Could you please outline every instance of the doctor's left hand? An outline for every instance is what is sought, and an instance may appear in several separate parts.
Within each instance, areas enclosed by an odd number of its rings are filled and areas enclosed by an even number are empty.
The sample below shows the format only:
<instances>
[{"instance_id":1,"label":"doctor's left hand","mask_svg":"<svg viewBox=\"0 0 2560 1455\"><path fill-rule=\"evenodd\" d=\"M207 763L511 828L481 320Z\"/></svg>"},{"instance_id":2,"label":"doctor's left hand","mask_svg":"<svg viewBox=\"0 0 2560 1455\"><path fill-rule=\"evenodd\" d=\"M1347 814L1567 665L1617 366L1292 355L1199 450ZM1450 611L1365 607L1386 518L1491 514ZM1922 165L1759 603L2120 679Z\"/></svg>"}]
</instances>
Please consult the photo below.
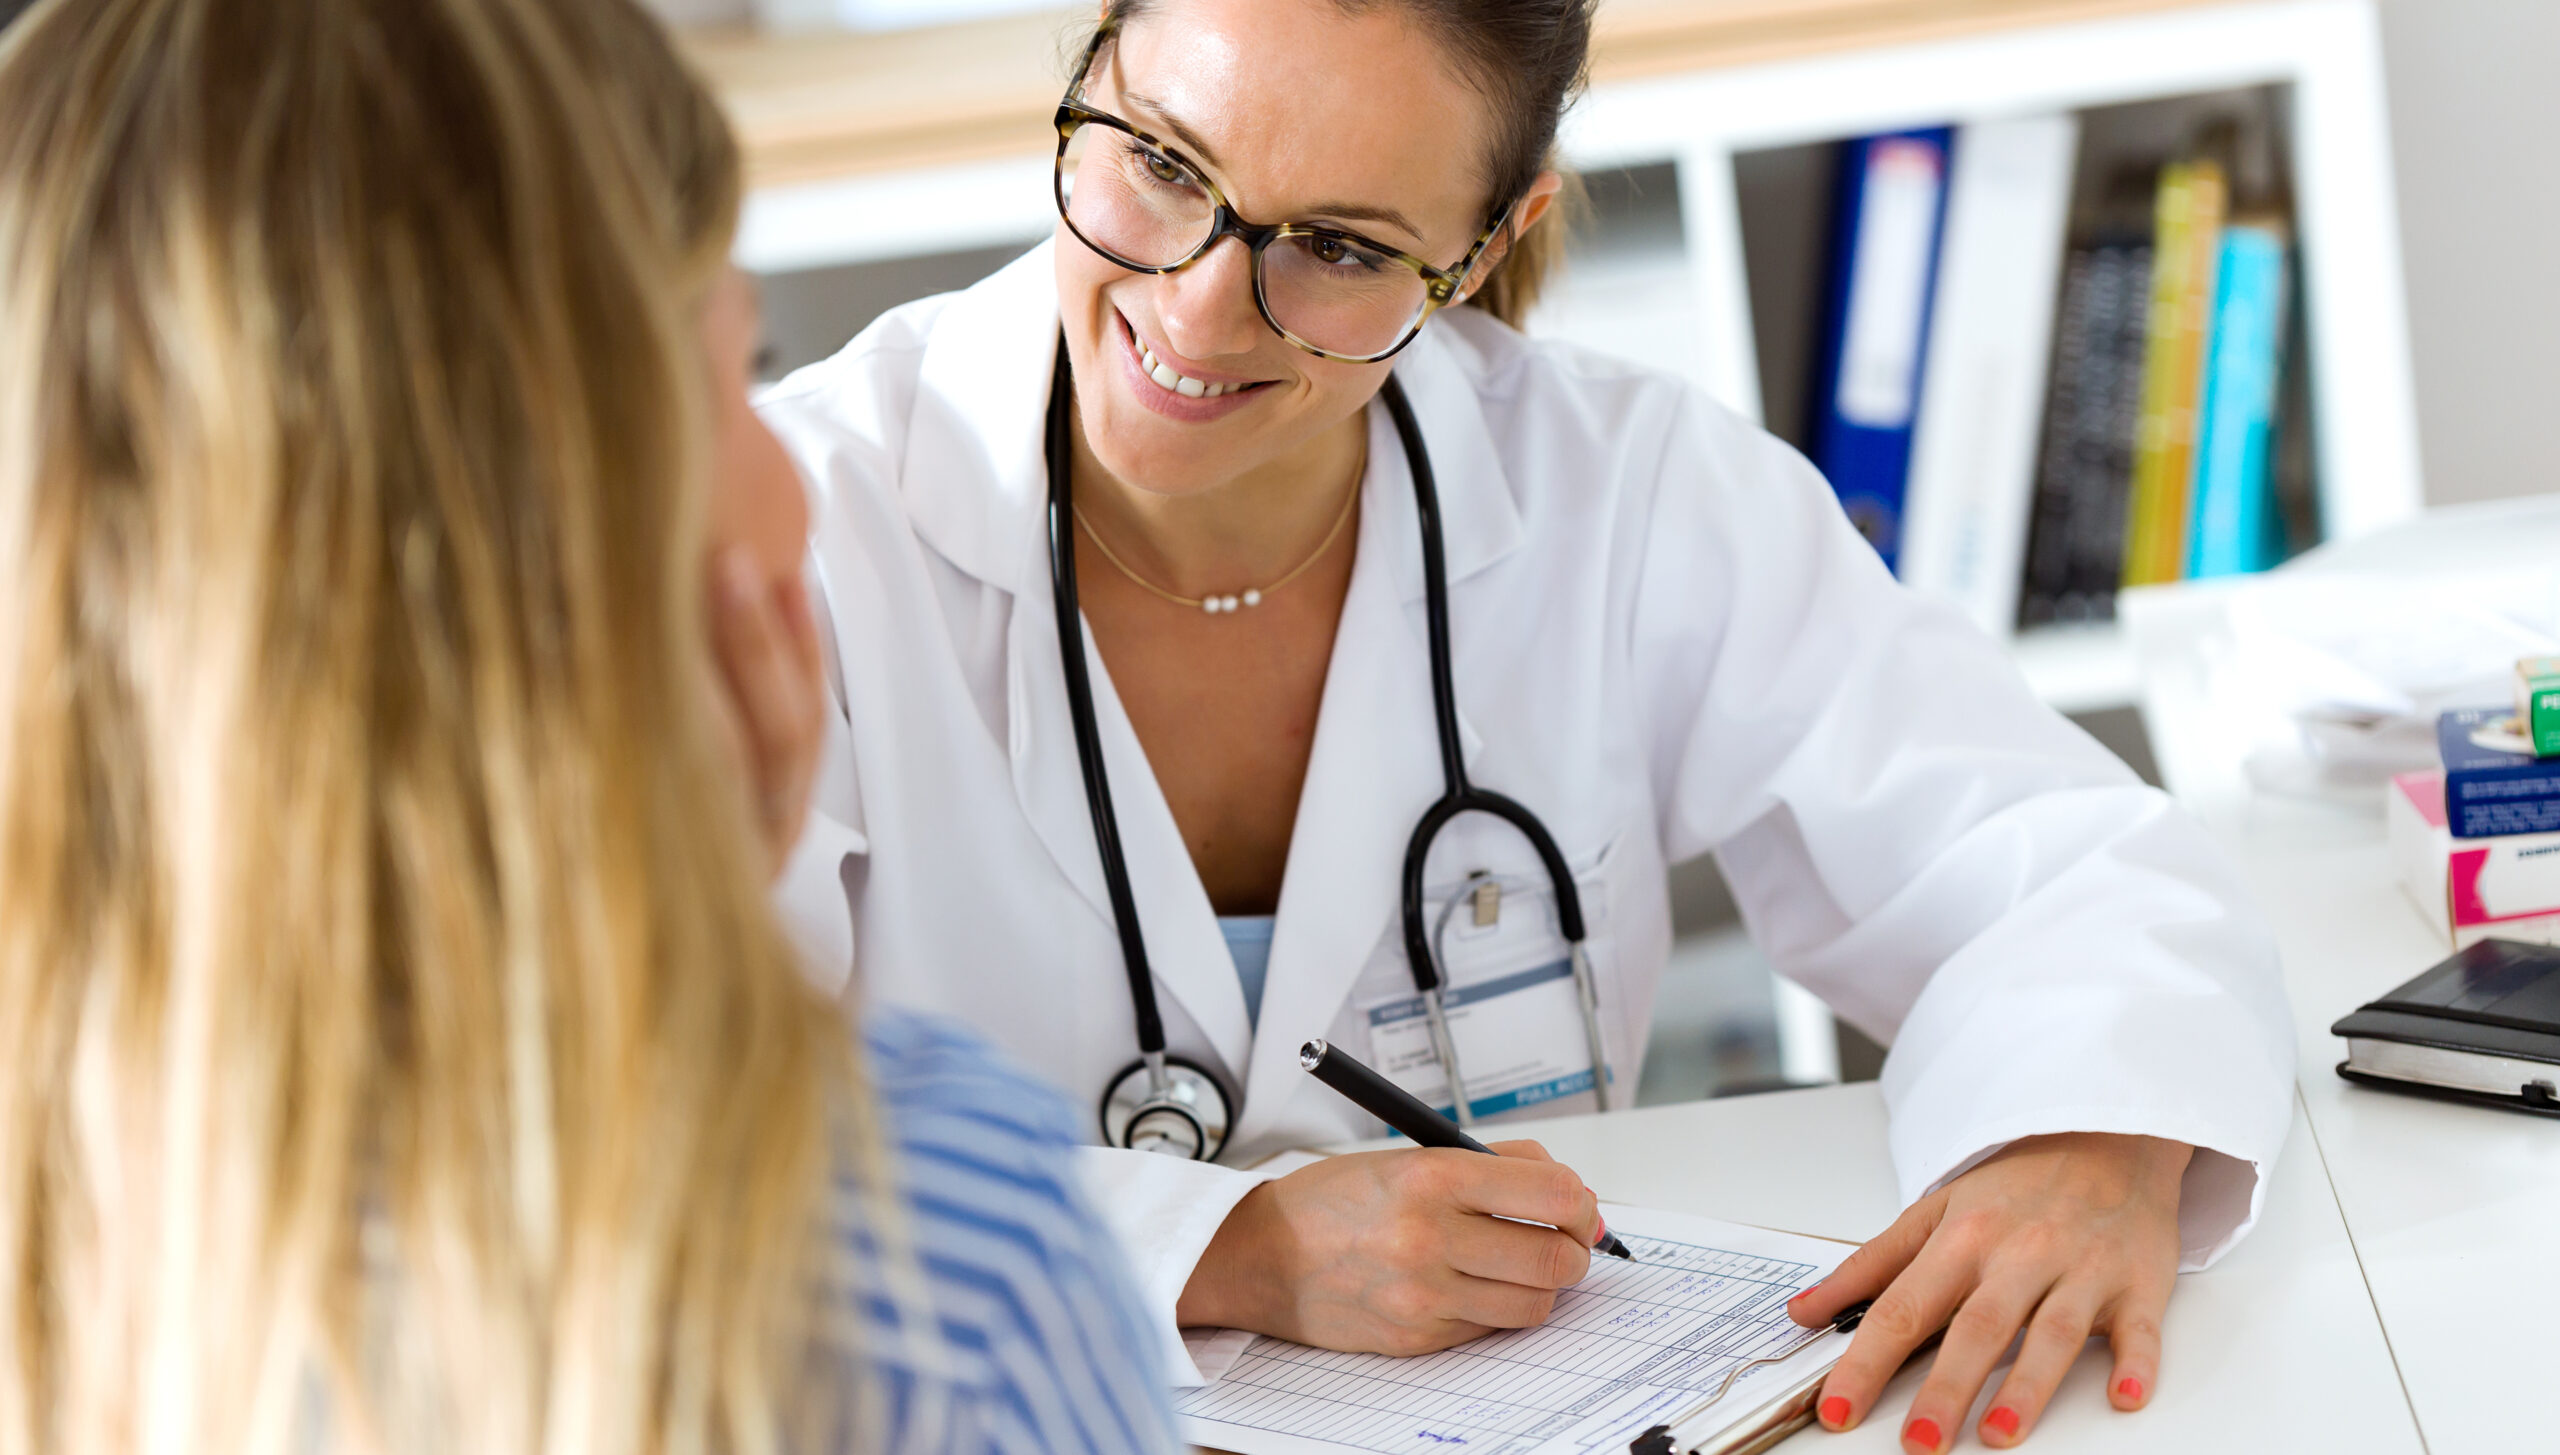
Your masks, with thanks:
<instances>
[{"instance_id":1,"label":"doctor's left hand","mask_svg":"<svg viewBox=\"0 0 2560 1455\"><path fill-rule=\"evenodd\" d=\"M797 841L805 819L823 736L826 688L818 638L803 582L797 572L770 583L744 547L732 547L716 555L711 568L710 597L713 654L722 678L718 707L742 764L771 872L779 873Z\"/></svg>"},{"instance_id":2,"label":"doctor's left hand","mask_svg":"<svg viewBox=\"0 0 2560 1455\"><path fill-rule=\"evenodd\" d=\"M1934 1453L1951 1448L1987 1378L2023 1329L2019 1355L1975 1432L1987 1446L2007 1449L2026 1438L2091 1335L2107 1337L2114 1356L2106 1387L2114 1409L2137 1411L2156 1389L2164 1314L2180 1259L2178 1200L2191 1146L2149 1137L2069 1134L2022 1139L1919 1202L1788 1307L1797 1323L1818 1327L1860 1299L1874 1299L1846 1354L1825 1382L1817 1412L1826 1429L1847 1429L1864 1419L1901 1363L1928 1337L1943 1330L1944 1339L1900 1431L1904 1450Z\"/></svg>"}]
</instances>

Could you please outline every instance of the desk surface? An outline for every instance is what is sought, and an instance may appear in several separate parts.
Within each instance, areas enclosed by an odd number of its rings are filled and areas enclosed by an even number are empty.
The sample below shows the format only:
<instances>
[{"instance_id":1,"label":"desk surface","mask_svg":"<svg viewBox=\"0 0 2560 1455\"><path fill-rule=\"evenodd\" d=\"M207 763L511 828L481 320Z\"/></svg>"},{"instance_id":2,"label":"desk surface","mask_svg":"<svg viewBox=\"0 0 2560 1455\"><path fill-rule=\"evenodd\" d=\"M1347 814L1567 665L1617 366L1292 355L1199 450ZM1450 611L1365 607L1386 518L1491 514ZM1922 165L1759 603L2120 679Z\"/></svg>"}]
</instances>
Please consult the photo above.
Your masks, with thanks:
<instances>
[{"instance_id":1,"label":"desk surface","mask_svg":"<svg viewBox=\"0 0 2560 1455\"><path fill-rule=\"evenodd\" d=\"M1072 58L1068 52L1094 7L1084 4L1033 14L890 34L767 34L745 29L705 30L687 36L687 50L722 94L740 131L754 185L767 186L1048 152L1055 144L1047 125ZM1597 83L1843 50L2185 7L2212 0L1606 0L1594 39L1593 76Z\"/></svg>"},{"instance_id":2,"label":"desk surface","mask_svg":"<svg viewBox=\"0 0 2560 1455\"><path fill-rule=\"evenodd\" d=\"M2235 1251L2212 1269L2183 1278L2165 1323L2160 1389L2141 1415L2118 1414L2105 1401L2105 1345L2093 1341L2027 1448L2060 1451L2419 1451L2423 1449L2319 1158L2299 1109L2260 1224ZM1504 1134L1536 1137L1611 1200L1853 1240L1880 1232L1898 1211L1880 1094L1869 1083L1506 1126ZM1850 1434L1806 1447L1844 1452L1899 1451L1897 1429L1926 1367L1916 1362L1891 1385L1875 1416ZM1973 1415L1986 1410L1996 1376Z\"/></svg>"}]
</instances>

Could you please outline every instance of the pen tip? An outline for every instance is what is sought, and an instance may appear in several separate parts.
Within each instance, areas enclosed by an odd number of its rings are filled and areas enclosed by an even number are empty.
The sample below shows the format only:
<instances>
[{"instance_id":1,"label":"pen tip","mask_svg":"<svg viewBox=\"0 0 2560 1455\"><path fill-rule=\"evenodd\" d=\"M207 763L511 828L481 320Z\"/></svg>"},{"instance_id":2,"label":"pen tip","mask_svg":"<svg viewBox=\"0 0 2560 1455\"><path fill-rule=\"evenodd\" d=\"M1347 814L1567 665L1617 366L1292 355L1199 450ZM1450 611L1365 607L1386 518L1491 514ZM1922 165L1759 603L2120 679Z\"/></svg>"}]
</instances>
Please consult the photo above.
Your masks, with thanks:
<instances>
[{"instance_id":1,"label":"pen tip","mask_svg":"<svg viewBox=\"0 0 2560 1455\"><path fill-rule=\"evenodd\" d=\"M1601 1246L1601 1251L1632 1263L1636 1261L1631 1252L1621 1240L1612 1234L1605 1237Z\"/></svg>"}]
</instances>

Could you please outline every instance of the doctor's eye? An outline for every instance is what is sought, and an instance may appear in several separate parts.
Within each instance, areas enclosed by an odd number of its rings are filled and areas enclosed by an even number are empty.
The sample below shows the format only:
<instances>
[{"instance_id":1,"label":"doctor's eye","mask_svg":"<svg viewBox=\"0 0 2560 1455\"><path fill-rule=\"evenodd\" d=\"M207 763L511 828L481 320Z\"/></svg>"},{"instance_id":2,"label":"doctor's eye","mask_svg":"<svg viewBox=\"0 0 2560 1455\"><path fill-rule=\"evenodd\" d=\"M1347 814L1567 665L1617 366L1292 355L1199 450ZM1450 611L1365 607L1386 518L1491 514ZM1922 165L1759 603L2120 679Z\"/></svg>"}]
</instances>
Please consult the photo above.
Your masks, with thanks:
<instances>
[{"instance_id":1,"label":"doctor's eye","mask_svg":"<svg viewBox=\"0 0 2560 1455\"><path fill-rule=\"evenodd\" d=\"M1354 268L1369 271L1376 271L1386 266L1388 261L1384 255L1373 250L1360 247L1343 238L1319 234L1307 238L1307 250L1316 261L1330 268Z\"/></svg>"},{"instance_id":2,"label":"doctor's eye","mask_svg":"<svg viewBox=\"0 0 2560 1455\"><path fill-rule=\"evenodd\" d=\"M1156 182L1164 186L1189 190L1197 187L1196 179L1190 169L1182 163L1158 151L1143 147L1138 149L1138 159L1150 177Z\"/></svg>"}]
</instances>

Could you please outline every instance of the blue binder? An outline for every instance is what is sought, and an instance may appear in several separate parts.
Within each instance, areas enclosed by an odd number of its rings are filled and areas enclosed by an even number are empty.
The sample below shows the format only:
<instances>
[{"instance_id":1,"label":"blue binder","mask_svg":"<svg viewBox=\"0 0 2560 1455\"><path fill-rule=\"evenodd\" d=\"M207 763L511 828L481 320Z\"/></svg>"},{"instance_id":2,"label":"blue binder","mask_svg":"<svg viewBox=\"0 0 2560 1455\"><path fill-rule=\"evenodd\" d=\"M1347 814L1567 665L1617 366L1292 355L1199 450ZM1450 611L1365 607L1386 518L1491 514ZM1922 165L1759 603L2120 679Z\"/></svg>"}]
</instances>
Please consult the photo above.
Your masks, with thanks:
<instances>
[{"instance_id":1,"label":"blue binder","mask_svg":"<svg viewBox=\"0 0 2560 1455\"><path fill-rule=\"evenodd\" d=\"M1941 127L1874 135L1843 144L1835 219L1826 324L1814 389L1812 459L1829 480L1851 521L1891 568L1898 560L1904 504L1943 229L1954 131Z\"/></svg>"}]
</instances>

